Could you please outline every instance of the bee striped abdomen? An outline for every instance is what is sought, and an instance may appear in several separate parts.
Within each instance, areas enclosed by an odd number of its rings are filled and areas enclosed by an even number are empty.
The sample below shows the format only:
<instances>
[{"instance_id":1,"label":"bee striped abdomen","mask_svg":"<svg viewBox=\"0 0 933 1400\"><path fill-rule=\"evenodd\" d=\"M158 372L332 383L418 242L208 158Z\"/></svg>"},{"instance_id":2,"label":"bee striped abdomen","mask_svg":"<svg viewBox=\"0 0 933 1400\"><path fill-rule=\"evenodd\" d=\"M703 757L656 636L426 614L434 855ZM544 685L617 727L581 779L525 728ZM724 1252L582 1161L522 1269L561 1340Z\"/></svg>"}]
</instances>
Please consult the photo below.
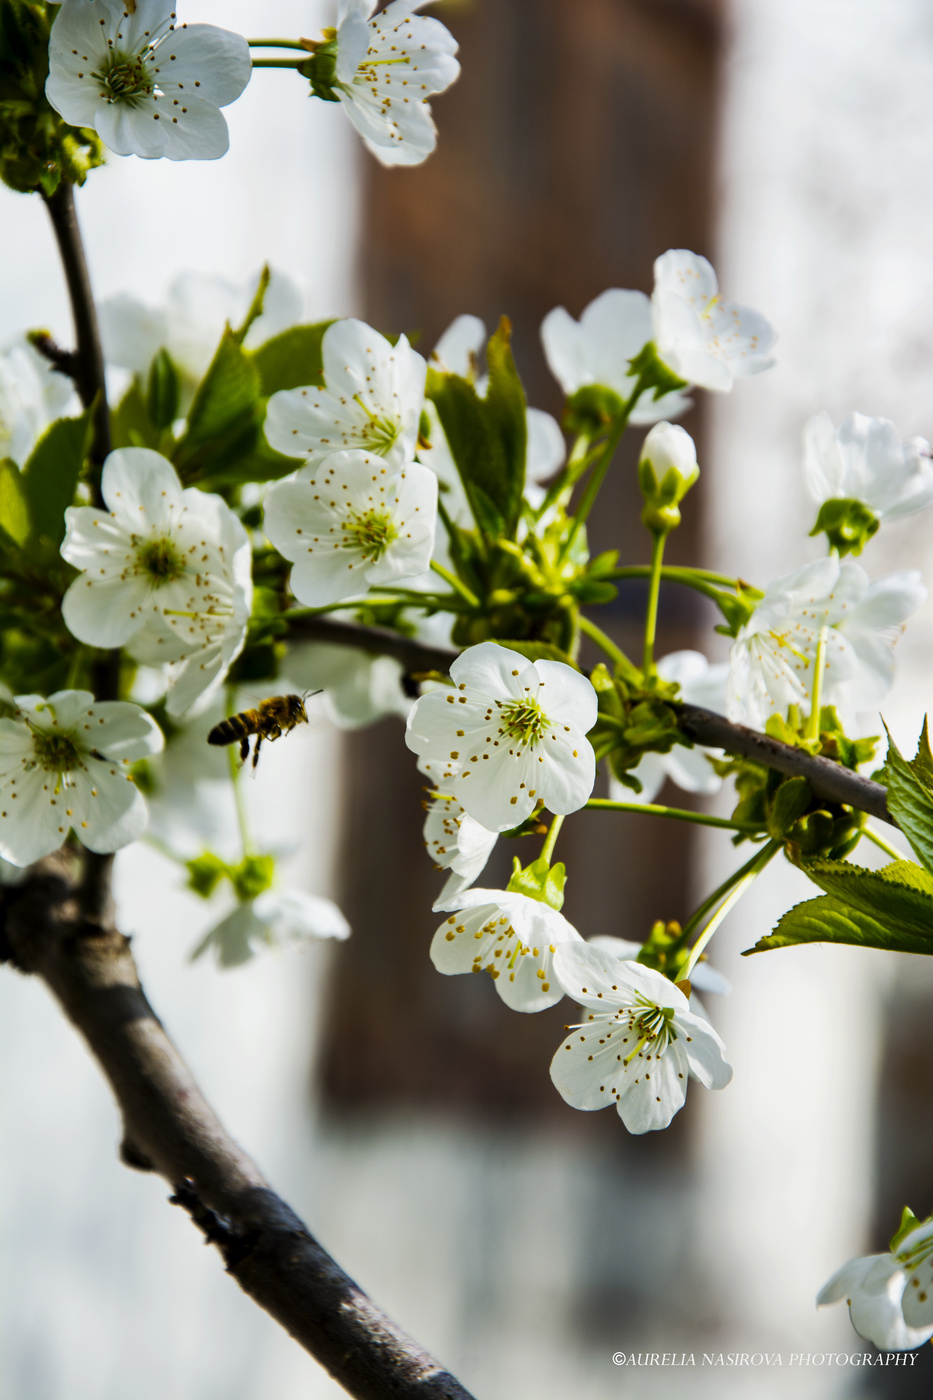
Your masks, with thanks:
<instances>
[{"instance_id":1,"label":"bee striped abdomen","mask_svg":"<svg viewBox=\"0 0 933 1400\"><path fill-rule=\"evenodd\" d=\"M244 762L249 754L249 737L255 735L256 743L253 754L253 765L255 769L263 740L273 741L299 724L308 722L303 697L295 695L273 697L261 701L258 708L233 715L214 726L207 736L208 744L224 746L240 741L240 757Z\"/></svg>"}]
</instances>

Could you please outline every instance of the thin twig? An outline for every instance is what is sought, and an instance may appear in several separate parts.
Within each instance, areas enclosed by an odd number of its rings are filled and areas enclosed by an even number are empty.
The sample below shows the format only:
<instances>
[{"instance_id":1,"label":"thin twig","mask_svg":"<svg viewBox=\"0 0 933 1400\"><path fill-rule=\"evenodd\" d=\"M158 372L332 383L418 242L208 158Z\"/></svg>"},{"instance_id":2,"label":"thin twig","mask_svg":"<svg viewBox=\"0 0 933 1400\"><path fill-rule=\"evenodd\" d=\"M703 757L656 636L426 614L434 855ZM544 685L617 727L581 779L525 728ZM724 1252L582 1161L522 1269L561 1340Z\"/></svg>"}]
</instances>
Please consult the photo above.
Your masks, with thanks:
<instances>
[{"instance_id":1,"label":"thin twig","mask_svg":"<svg viewBox=\"0 0 933 1400\"><path fill-rule=\"evenodd\" d=\"M122 1159L129 1166L158 1172L172 1187L175 1197L218 1250L240 1287L274 1318L358 1400L472 1400L456 1379L401 1331L350 1279L265 1181L255 1164L226 1133L156 1016L142 990L127 939L106 922L88 921L79 907L70 871L59 856L36 867L24 886L4 891L0 912L0 950L20 971L41 977L93 1052L114 1091L123 1119Z\"/></svg>"}]
</instances>

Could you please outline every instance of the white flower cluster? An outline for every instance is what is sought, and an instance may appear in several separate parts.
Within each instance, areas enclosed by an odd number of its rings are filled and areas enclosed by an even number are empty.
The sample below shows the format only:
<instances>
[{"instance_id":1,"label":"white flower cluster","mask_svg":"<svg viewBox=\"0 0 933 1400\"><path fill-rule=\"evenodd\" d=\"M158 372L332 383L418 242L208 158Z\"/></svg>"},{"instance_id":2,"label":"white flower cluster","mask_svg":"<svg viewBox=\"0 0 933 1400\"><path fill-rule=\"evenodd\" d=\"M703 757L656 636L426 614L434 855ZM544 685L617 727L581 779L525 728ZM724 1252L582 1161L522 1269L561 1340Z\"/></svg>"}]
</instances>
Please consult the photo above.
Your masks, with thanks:
<instances>
[{"instance_id":1,"label":"white flower cluster","mask_svg":"<svg viewBox=\"0 0 933 1400\"><path fill-rule=\"evenodd\" d=\"M933 1338L933 1218L918 1222L905 1213L910 1223L899 1231L888 1253L858 1257L847 1262L830 1278L816 1298L819 1307L847 1299L853 1328L882 1351L913 1350Z\"/></svg>"},{"instance_id":2,"label":"white flower cluster","mask_svg":"<svg viewBox=\"0 0 933 1400\"><path fill-rule=\"evenodd\" d=\"M71 380L57 371L23 339L16 339L0 350L0 459L9 458L19 466L24 465L45 429L63 413L75 396Z\"/></svg>"}]
</instances>

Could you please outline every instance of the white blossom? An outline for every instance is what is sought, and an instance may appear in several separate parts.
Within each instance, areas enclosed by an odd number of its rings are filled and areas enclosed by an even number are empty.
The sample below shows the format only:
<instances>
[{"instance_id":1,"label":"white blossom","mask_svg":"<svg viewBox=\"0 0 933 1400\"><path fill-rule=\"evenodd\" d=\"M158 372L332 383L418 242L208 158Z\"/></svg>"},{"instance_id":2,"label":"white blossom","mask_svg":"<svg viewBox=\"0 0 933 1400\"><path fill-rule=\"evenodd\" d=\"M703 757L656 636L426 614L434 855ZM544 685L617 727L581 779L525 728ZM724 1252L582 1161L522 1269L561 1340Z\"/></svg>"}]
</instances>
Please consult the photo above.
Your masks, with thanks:
<instances>
[{"instance_id":1,"label":"white blossom","mask_svg":"<svg viewBox=\"0 0 933 1400\"><path fill-rule=\"evenodd\" d=\"M244 643L252 600L251 553L245 530L221 497L192 489L183 490L171 462L146 448L124 448L110 454L104 466L101 488L108 512L90 507L70 507L66 512L66 536L61 548L64 558L82 572L66 592L62 606L64 621L77 640L106 649L127 645L137 659L149 665L167 664L172 688L168 702L169 713L182 714L197 704L203 708L220 685Z\"/></svg>"},{"instance_id":2,"label":"white blossom","mask_svg":"<svg viewBox=\"0 0 933 1400\"><path fill-rule=\"evenodd\" d=\"M902 1261L896 1254L886 1253L854 1258L841 1267L828 1281L817 1296L817 1306L825 1306L845 1299L849 1306L851 1322L857 1333L883 1351L905 1351L919 1347L933 1336L933 1317L924 1325L909 1325L905 1318L907 1275Z\"/></svg>"},{"instance_id":3,"label":"white blossom","mask_svg":"<svg viewBox=\"0 0 933 1400\"><path fill-rule=\"evenodd\" d=\"M186 271L175 276L160 304L151 305L123 292L101 302L98 315L106 362L145 378L156 353L164 347L181 375L183 404L190 402L195 388L208 369L226 325L239 326L245 320L258 286L260 273L239 284L218 275ZM244 343L247 349L252 349L302 319L305 298L299 287L285 274L273 268L264 296L262 313L249 328Z\"/></svg>"},{"instance_id":4,"label":"white blossom","mask_svg":"<svg viewBox=\"0 0 933 1400\"><path fill-rule=\"evenodd\" d=\"M667 753L646 752L632 774L643 784L638 794L610 775L610 798L616 801L652 803L668 777L685 791L712 794L720 789L722 781L709 761L710 756L721 757L721 751L697 746L690 748L677 744ZM657 671L662 680L679 684L679 699L722 714L726 712L726 688L729 666L725 663L711 665L705 656L692 649L668 654L657 662Z\"/></svg>"},{"instance_id":5,"label":"white blossom","mask_svg":"<svg viewBox=\"0 0 933 1400\"><path fill-rule=\"evenodd\" d=\"M597 385L613 390L623 401L630 398L637 384L628 364L653 338L652 303L643 292L609 288L585 308L577 323L563 307L555 308L543 319L541 337L549 368L569 397L585 386ZM635 426L678 417L692 405L679 391L670 392L655 400L652 391L646 391L639 398L628 420Z\"/></svg>"},{"instance_id":6,"label":"white blossom","mask_svg":"<svg viewBox=\"0 0 933 1400\"><path fill-rule=\"evenodd\" d=\"M90 851L110 853L138 838L147 826L146 804L127 771L130 763L160 751L164 740L161 731L148 714L132 703L115 701L96 702L90 691L62 690L45 699L36 695L15 697L15 714L0 720L0 857L20 867L33 863L60 847L71 830Z\"/></svg>"},{"instance_id":7,"label":"white blossom","mask_svg":"<svg viewBox=\"0 0 933 1400\"><path fill-rule=\"evenodd\" d=\"M920 436L904 443L891 420L853 413L836 429L828 413L824 411L809 419L804 431L804 468L807 485L814 500L821 504L833 498L853 499L862 502L880 519L894 519L914 513L933 503L933 467L930 444Z\"/></svg>"},{"instance_id":8,"label":"white blossom","mask_svg":"<svg viewBox=\"0 0 933 1400\"><path fill-rule=\"evenodd\" d=\"M359 449L383 458L391 466L399 468L414 457L423 403L426 367L423 359L401 335L395 345L360 320L346 319L330 325L323 336L322 349L324 388L310 386L277 392L270 397L264 433L272 447L289 456L304 459L304 475L311 475L331 454L342 450Z\"/></svg>"},{"instance_id":9,"label":"white blossom","mask_svg":"<svg viewBox=\"0 0 933 1400\"><path fill-rule=\"evenodd\" d=\"M808 714L820 635L824 633L825 665L820 703L835 705L848 715L878 707L895 679L894 647L907 618L925 599L926 591L916 570L900 571L870 583L867 574L855 562L830 557L815 561L771 583L732 646L727 692L728 718L761 727L772 713L786 714L789 705L795 704Z\"/></svg>"},{"instance_id":10,"label":"white blossom","mask_svg":"<svg viewBox=\"0 0 933 1400\"><path fill-rule=\"evenodd\" d=\"M392 584L419 574L429 567L434 539L437 508L437 479L429 469L413 461L395 473L378 457L361 450L335 452L325 460L314 479L277 482L265 498L265 531L272 544L292 563L291 588L298 600L310 606L321 606L362 593L370 586Z\"/></svg>"},{"instance_id":11,"label":"white blossom","mask_svg":"<svg viewBox=\"0 0 933 1400\"><path fill-rule=\"evenodd\" d=\"M21 466L25 464L37 442L51 422L62 414L74 399L73 384L67 376L54 370L49 362L31 347L27 341L18 339L8 343L0 353L0 459L8 457Z\"/></svg>"},{"instance_id":12,"label":"white blossom","mask_svg":"<svg viewBox=\"0 0 933 1400\"><path fill-rule=\"evenodd\" d=\"M414 701L402 688L403 667L395 658L367 653L355 647L314 641L289 650L285 668L290 682L298 689L323 690L323 706L328 719L339 728L351 730L367 725L385 715L396 715L406 719Z\"/></svg>"},{"instance_id":13,"label":"white blossom","mask_svg":"<svg viewBox=\"0 0 933 1400\"><path fill-rule=\"evenodd\" d=\"M685 1100L688 1076L694 1077L707 1088L723 1089L733 1077L721 1040L706 1020L690 1012L685 994L659 972L629 960L621 961L590 944L557 947L553 969L564 990L587 1012L584 1022L574 1028L555 1054L551 1067L551 1078L563 1098L576 1109L597 1110L614 1102L625 1127L634 1134L667 1127Z\"/></svg>"},{"instance_id":14,"label":"white blossom","mask_svg":"<svg viewBox=\"0 0 933 1400\"><path fill-rule=\"evenodd\" d=\"M267 889L254 898L240 903L225 917L208 931L192 954L193 959L210 950L214 952L221 967L230 968L247 962L260 950L272 948L280 949L315 939L334 938L342 941L349 936L350 928L345 917L333 901L297 890Z\"/></svg>"},{"instance_id":15,"label":"white blossom","mask_svg":"<svg viewBox=\"0 0 933 1400\"><path fill-rule=\"evenodd\" d=\"M541 901L516 892L472 888L434 907L452 912L435 933L430 952L435 968L446 975L488 971L502 1000L513 1010L533 1013L555 1004L564 994L552 970L556 950L568 943L583 943L578 933L562 914Z\"/></svg>"},{"instance_id":16,"label":"white blossom","mask_svg":"<svg viewBox=\"0 0 933 1400\"><path fill-rule=\"evenodd\" d=\"M338 0L335 92L350 120L373 155L385 166L420 164L436 146L437 135L427 98L448 88L458 78L460 67L454 56L459 46L439 20L414 14L427 0L395 0L371 18L377 0Z\"/></svg>"},{"instance_id":17,"label":"white blossom","mask_svg":"<svg viewBox=\"0 0 933 1400\"><path fill-rule=\"evenodd\" d=\"M906 1277L902 1306L904 1319L908 1327L915 1329L924 1329L928 1337L933 1331L933 1219L927 1219L920 1222L900 1239L894 1251Z\"/></svg>"},{"instance_id":18,"label":"white blossom","mask_svg":"<svg viewBox=\"0 0 933 1400\"><path fill-rule=\"evenodd\" d=\"M424 844L437 869L449 870L449 876L433 906L436 911L447 907L447 903L473 884L485 867L497 840L498 833L488 831L471 817L454 797L435 782L425 803L426 817L423 830ZM431 766L419 762L419 770L431 779Z\"/></svg>"},{"instance_id":19,"label":"white blossom","mask_svg":"<svg viewBox=\"0 0 933 1400\"><path fill-rule=\"evenodd\" d=\"M753 375L768 369L775 362L768 353L776 336L769 322L758 311L722 300L715 272L706 258L682 249L671 250L659 257L654 264L655 284L651 305L654 341L661 362L687 383L718 392L730 391L735 378Z\"/></svg>"},{"instance_id":20,"label":"white blossom","mask_svg":"<svg viewBox=\"0 0 933 1400\"><path fill-rule=\"evenodd\" d=\"M122 0L64 0L51 29L46 94L50 103L71 125L94 128L107 146L118 154L175 160L219 158L229 147L227 122L219 110L239 97L252 75L249 47L242 36L214 26L200 24L176 26L173 0L136 0L132 8Z\"/></svg>"},{"instance_id":21,"label":"white blossom","mask_svg":"<svg viewBox=\"0 0 933 1400\"><path fill-rule=\"evenodd\" d=\"M585 735L596 721L596 695L589 681L567 664L546 660L531 662L510 649L489 641L463 651L449 669L455 688L444 688L419 698L410 714L406 734L407 746L430 764L448 765L453 778L449 789L467 812L490 832L510 829L523 821L541 799L553 813L564 814L580 809L591 794L595 778L595 755Z\"/></svg>"}]
</instances>

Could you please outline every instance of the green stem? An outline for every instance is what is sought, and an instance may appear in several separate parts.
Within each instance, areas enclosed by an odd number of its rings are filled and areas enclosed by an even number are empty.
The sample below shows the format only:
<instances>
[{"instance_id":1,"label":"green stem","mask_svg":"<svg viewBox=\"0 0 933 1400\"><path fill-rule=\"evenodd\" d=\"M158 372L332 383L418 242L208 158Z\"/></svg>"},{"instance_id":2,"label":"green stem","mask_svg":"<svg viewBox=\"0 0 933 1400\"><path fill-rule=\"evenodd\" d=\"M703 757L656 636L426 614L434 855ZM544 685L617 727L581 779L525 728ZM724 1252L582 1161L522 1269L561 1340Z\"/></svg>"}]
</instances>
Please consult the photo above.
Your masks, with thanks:
<instances>
[{"instance_id":1,"label":"green stem","mask_svg":"<svg viewBox=\"0 0 933 1400\"><path fill-rule=\"evenodd\" d=\"M904 853L900 851L868 826L862 828L861 835L869 840L879 848L897 861L901 861L907 859Z\"/></svg>"},{"instance_id":2,"label":"green stem","mask_svg":"<svg viewBox=\"0 0 933 1400\"><path fill-rule=\"evenodd\" d=\"M654 647L656 635L662 564L667 534L655 533L653 539L653 547L648 600L645 625L643 668L646 681L654 674Z\"/></svg>"},{"instance_id":3,"label":"green stem","mask_svg":"<svg viewBox=\"0 0 933 1400\"><path fill-rule=\"evenodd\" d=\"M681 979L689 979L693 969L715 932L742 895L781 848L781 842L769 841L746 866L729 878L701 908L708 909L728 889L728 894L693 946L681 973ZM685 929L685 933L689 933L702 916L698 910Z\"/></svg>"},{"instance_id":4,"label":"green stem","mask_svg":"<svg viewBox=\"0 0 933 1400\"><path fill-rule=\"evenodd\" d=\"M541 850L539 858L545 860L549 865L551 860L558 835L565 819L564 815L555 815L552 820L548 833Z\"/></svg>"},{"instance_id":5,"label":"green stem","mask_svg":"<svg viewBox=\"0 0 933 1400\"><path fill-rule=\"evenodd\" d=\"M604 652L616 665L626 669L630 668L632 664L621 649L592 620L581 613L578 618L580 630L599 646Z\"/></svg>"},{"instance_id":6,"label":"green stem","mask_svg":"<svg viewBox=\"0 0 933 1400\"><path fill-rule=\"evenodd\" d=\"M618 445L627 426L631 414L642 392L642 380L639 376L631 395L625 403L608 435L600 457L591 474L574 516L573 524L562 547L557 561L559 566L570 552L580 527L584 524L594 504Z\"/></svg>"},{"instance_id":7,"label":"green stem","mask_svg":"<svg viewBox=\"0 0 933 1400\"><path fill-rule=\"evenodd\" d=\"M699 588L704 584L713 584L720 588L729 588L737 592L741 584L738 579L708 570L678 566L663 566L661 575L665 581L675 582L686 586ZM633 565L614 569L601 576L608 580L618 580L650 577L652 570L650 565Z\"/></svg>"},{"instance_id":8,"label":"green stem","mask_svg":"<svg viewBox=\"0 0 933 1400\"><path fill-rule=\"evenodd\" d=\"M296 69L306 62L311 56L309 53L305 58L301 59L252 58L252 69L265 68L287 68Z\"/></svg>"},{"instance_id":9,"label":"green stem","mask_svg":"<svg viewBox=\"0 0 933 1400\"><path fill-rule=\"evenodd\" d=\"M580 434L575 440L566 464L550 486L539 508L532 513L535 520L539 520L549 510L565 491L569 491L586 471L589 464L589 453L591 438L586 434Z\"/></svg>"},{"instance_id":10,"label":"green stem","mask_svg":"<svg viewBox=\"0 0 933 1400\"><path fill-rule=\"evenodd\" d=\"M310 51L299 41L280 38L251 38L246 41L251 48L284 48L302 51L310 58Z\"/></svg>"},{"instance_id":11,"label":"green stem","mask_svg":"<svg viewBox=\"0 0 933 1400\"><path fill-rule=\"evenodd\" d=\"M811 698L811 707L805 731L805 739L814 740L819 737L820 710L821 694L824 676L826 647L828 630L824 624L820 630L818 645L814 663L814 674Z\"/></svg>"},{"instance_id":12,"label":"green stem","mask_svg":"<svg viewBox=\"0 0 933 1400\"><path fill-rule=\"evenodd\" d=\"M585 805L586 809L617 811L665 817L685 822L735 831L752 833L760 831L760 827L749 824L738 823L722 818L656 804L633 802L629 803L605 799L589 799Z\"/></svg>"},{"instance_id":13,"label":"green stem","mask_svg":"<svg viewBox=\"0 0 933 1400\"><path fill-rule=\"evenodd\" d=\"M480 609L480 601L464 583L454 574L436 561L431 559L431 569L446 581L463 599L469 606L476 609Z\"/></svg>"},{"instance_id":14,"label":"green stem","mask_svg":"<svg viewBox=\"0 0 933 1400\"><path fill-rule=\"evenodd\" d=\"M252 847L247 811L241 784L241 766L238 762L238 747L234 744L227 749L228 764L233 791L238 827L241 841L242 853L244 857L250 854ZM227 718L231 717L236 711L235 689L230 685L227 689Z\"/></svg>"}]
</instances>

